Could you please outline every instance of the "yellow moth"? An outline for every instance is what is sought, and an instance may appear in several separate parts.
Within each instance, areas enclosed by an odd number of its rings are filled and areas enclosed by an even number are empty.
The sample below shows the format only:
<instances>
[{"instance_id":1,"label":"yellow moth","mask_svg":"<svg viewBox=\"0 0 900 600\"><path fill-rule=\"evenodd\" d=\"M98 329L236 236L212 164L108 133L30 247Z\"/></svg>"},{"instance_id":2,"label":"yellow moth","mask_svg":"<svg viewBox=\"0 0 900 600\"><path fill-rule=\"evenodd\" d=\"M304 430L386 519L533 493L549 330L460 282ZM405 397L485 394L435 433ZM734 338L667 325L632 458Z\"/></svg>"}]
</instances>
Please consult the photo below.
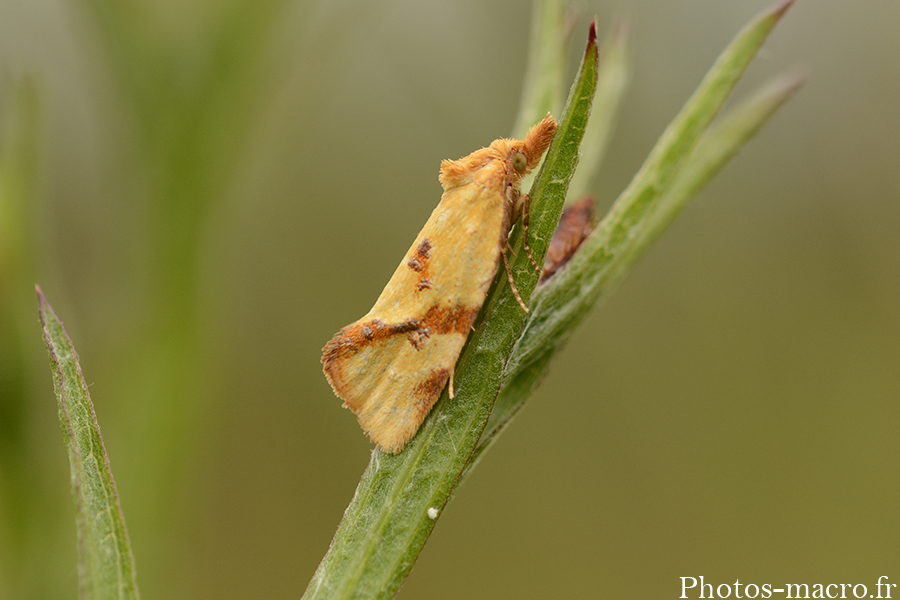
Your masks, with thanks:
<instances>
[{"instance_id":1,"label":"yellow moth","mask_svg":"<svg viewBox=\"0 0 900 600\"><path fill-rule=\"evenodd\" d=\"M441 200L370 311L359 320L341 329L323 349L324 373L335 392L357 416L361 427L380 448L391 453L399 453L414 435L449 381L449 397L453 398L453 369L503 259L512 289L524 310L505 257L509 233L528 198L519 194L520 179L538 164L558 126L549 114L530 130L524 140L500 139L460 160L443 160L439 179L444 190ZM527 225L527 206L522 224Z\"/></svg>"}]
</instances>

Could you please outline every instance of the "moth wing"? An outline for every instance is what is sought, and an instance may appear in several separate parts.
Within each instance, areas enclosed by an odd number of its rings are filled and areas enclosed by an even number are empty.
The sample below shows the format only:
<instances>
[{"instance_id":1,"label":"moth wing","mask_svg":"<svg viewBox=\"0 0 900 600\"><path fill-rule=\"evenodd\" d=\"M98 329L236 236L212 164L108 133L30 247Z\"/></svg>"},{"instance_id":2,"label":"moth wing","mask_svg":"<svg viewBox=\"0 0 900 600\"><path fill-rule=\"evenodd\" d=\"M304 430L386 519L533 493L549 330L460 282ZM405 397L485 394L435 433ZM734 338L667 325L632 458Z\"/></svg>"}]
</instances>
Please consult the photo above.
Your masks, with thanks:
<instances>
[{"instance_id":1,"label":"moth wing","mask_svg":"<svg viewBox=\"0 0 900 600\"><path fill-rule=\"evenodd\" d=\"M463 334L451 333L432 337L423 350L415 351L404 335L391 336L380 343L357 345L358 351L325 367L336 390L340 388L346 393L339 395L345 400L344 405L355 413L361 426L371 439L388 452L395 453L402 449L414 435L445 387L466 338Z\"/></svg>"},{"instance_id":2,"label":"moth wing","mask_svg":"<svg viewBox=\"0 0 900 600\"><path fill-rule=\"evenodd\" d=\"M413 436L445 387L498 268L502 239L506 234L503 172L497 177L480 178L468 185L454 187L446 192L370 312L360 320L344 328L325 346L322 360L326 375L336 393L357 416L361 425L371 439L388 452L398 453ZM498 173L503 167L501 160L496 162Z\"/></svg>"}]
</instances>

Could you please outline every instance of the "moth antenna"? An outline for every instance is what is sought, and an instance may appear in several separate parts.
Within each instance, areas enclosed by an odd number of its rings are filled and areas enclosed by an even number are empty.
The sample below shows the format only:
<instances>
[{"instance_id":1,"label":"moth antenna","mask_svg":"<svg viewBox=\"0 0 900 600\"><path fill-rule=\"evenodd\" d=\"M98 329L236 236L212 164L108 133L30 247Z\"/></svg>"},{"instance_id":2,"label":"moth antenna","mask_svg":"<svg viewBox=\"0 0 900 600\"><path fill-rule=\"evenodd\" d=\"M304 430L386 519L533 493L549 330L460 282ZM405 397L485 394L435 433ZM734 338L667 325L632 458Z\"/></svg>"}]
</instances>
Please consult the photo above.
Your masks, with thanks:
<instances>
[{"instance_id":1,"label":"moth antenna","mask_svg":"<svg viewBox=\"0 0 900 600\"><path fill-rule=\"evenodd\" d=\"M526 313L530 312L528 308L525 304L515 284L510 264L505 252L501 253L501 254L510 287L518 303Z\"/></svg>"},{"instance_id":2,"label":"moth antenna","mask_svg":"<svg viewBox=\"0 0 900 600\"><path fill-rule=\"evenodd\" d=\"M455 364L450 370L448 385L448 394L450 399L453 399L455 395L454 386L455 368Z\"/></svg>"}]
</instances>

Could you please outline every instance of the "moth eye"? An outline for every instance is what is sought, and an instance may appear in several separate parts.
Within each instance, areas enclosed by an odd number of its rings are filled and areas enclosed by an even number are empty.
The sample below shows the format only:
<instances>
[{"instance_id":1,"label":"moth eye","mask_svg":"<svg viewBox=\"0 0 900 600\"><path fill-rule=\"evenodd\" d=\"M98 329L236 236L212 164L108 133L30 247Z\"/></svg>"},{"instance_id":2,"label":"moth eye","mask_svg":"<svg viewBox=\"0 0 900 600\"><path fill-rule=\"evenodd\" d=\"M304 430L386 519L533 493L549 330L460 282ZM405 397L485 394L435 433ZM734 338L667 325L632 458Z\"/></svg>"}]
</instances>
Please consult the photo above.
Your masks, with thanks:
<instances>
[{"instance_id":1,"label":"moth eye","mask_svg":"<svg viewBox=\"0 0 900 600\"><path fill-rule=\"evenodd\" d=\"M513 157L512 164L514 169L519 172L524 172L527 167L527 159L525 155L521 152L517 152Z\"/></svg>"}]
</instances>

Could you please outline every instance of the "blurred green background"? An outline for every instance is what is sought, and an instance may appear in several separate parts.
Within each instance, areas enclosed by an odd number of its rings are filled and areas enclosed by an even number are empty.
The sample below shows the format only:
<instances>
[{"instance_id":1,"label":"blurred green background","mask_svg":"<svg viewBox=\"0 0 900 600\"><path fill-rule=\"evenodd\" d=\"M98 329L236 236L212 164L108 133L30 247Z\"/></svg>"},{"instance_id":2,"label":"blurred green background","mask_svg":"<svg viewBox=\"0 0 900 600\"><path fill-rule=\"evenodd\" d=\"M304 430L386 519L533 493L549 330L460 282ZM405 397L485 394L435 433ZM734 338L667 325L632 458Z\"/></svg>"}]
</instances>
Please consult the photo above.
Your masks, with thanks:
<instances>
[{"instance_id":1,"label":"blurred green background","mask_svg":"<svg viewBox=\"0 0 900 600\"><path fill-rule=\"evenodd\" d=\"M321 559L369 457L370 444L321 376L319 350L337 329L365 314L439 198L438 167L508 133L516 113L526 52L531 3L190 0L0 0L0 598L71 598L77 594L76 545L68 472L32 286L39 282L75 342L98 414L136 555L144 598L297 598ZM900 402L900 3L799 0L775 31L737 92L738 96L799 62L810 70L809 83L680 218L607 303L595 311L558 359L544 385L449 505L402 591L400 598L678 597L682 575L717 583L853 582L873 586L881 574L900 584ZM724 45L766 0L582 2L572 52L574 68L592 14L604 29L615 15L631 16L634 73L610 153L595 188L601 212L613 201Z\"/></svg>"}]
</instances>

